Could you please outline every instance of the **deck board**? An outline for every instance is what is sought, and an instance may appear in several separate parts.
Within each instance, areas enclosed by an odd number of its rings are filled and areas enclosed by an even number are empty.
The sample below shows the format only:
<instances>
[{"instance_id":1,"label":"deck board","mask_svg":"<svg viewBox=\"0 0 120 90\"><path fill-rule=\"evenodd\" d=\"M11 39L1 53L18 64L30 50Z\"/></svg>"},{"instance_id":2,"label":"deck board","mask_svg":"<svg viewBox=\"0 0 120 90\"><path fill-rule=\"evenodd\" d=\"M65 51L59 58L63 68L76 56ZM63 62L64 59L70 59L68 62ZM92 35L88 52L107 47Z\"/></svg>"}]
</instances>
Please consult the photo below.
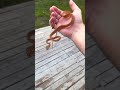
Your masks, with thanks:
<instances>
[{"instance_id":1,"label":"deck board","mask_svg":"<svg viewBox=\"0 0 120 90\"><path fill-rule=\"evenodd\" d=\"M35 30L35 38L36 42L35 49L36 55L35 60L35 64L33 60L34 59L26 57L26 52L24 52L26 49L30 44L28 44L26 39L26 35L29 31L34 30L34 28L33 24L34 18L32 14L34 10L30 10L35 8L33 8L34 4L34 2L29 2L1 9L0 10L0 32L1 30L0 37L0 73L0 86L0 90L4 89L5 90L15 90L13 89L21 90L21 86L23 90L33 90L34 88L34 79L32 83L27 83L29 82L33 79L34 75L34 71L36 71L35 76L36 85L39 87L35 89L42 90L42 89L49 90L65 90L63 89L72 90L80 90L84 83L85 78L90 82L88 84L86 81L86 90L92 90L90 89L99 90L120 90L119 86L120 80L120 73L104 55L94 41L89 34L86 33L86 45L87 43L86 50L86 68L85 65L85 58L71 40L63 36L59 33L59 34L62 38L59 42L55 43L52 49L51 47L49 51L45 49L46 44L45 42L48 37L48 36L52 31L50 26L45 27L38 29ZM34 64L36 65L35 70L34 68ZM85 76L85 72L86 72L86 76ZM9 46L6 45L9 44Z\"/></svg>"},{"instance_id":2,"label":"deck board","mask_svg":"<svg viewBox=\"0 0 120 90\"><path fill-rule=\"evenodd\" d=\"M34 30L34 13L33 15L34 7L34 1L30 1L28 2L22 3L17 5L9 6L5 8L1 8L0 11L0 90L21 90L21 86L22 88L22 90L25 90L30 88L33 87L34 83L34 70L35 72L34 66L35 68L34 63L35 65L34 57L28 58L28 56L26 54L26 48L30 46L32 44L28 43L26 36L29 31ZM31 80L31 83L27 83L30 82Z\"/></svg>"},{"instance_id":3,"label":"deck board","mask_svg":"<svg viewBox=\"0 0 120 90\"><path fill-rule=\"evenodd\" d=\"M46 50L45 47L46 46L45 41L48 37L49 35L52 31L50 26L47 27L38 29L35 31L36 35L35 37L36 41L35 52L36 50L35 57L35 64L36 62L35 69L35 73L36 87L37 85L36 90L42 89L49 90L59 90L63 88L69 88L82 77L84 76L84 73L80 74L77 74L84 70L85 63L84 56L78 49L71 40L63 36L59 33L59 34L62 38L61 40L56 43L54 43L54 45L50 50ZM44 43L42 44L38 44L38 42L40 43ZM71 82L72 80L74 82L72 83ZM38 40L41 39L41 41ZM72 84L70 85L69 83L70 83ZM43 49L42 51L40 50ZM65 86L68 85L67 87Z\"/></svg>"},{"instance_id":4,"label":"deck board","mask_svg":"<svg viewBox=\"0 0 120 90\"><path fill-rule=\"evenodd\" d=\"M110 61L110 60L107 59L97 45L96 43L95 45L91 45L90 47L86 49L86 73L85 78L86 76L86 90L119 90L119 87L117 83L116 84L117 80L118 79L115 79L120 77L120 73L113 65ZM115 89L114 86L117 86ZM89 37L89 38L93 39L90 37ZM92 40L93 42L95 41L93 40ZM90 44L92 43L87 43ZM112 83L113 85L110 84ZM114 72L114 76L113 74Z\"/></svg>"},{"instance_id":5,"label":"deck board","mask_svg":"<svg viewBox=\"0 0 120 90\"><path fill-rule=\"evenodd\" d=\"M119 80L120 74L120 73L113 65L104 55L94 41L90 35L86 33L86 45L87 43L86 50L86 68L85 65L85 58L72 41L67 38L63 36L62 35L62 40L54 44L53 48L49 48L51 49L47 51L45 48L46 44L45 45L45 41L48 37L48 36L52 31L50 26L46 26L48 27L41 28L36 30L36 45L35 52L36 50L35 64L35 68L36 72L35 75L36 87L37 85L36 90L44 90L42 89L49 90L81 90L85 82L85 76L89 83L86 82L87 86L86 85L86 90L90 90L92 89L97 90L101 89L112 90L109 85L113 82L115 82L114 85L117 86L119 86L115 83L119 81L115 78L118 78ZM86 76L84 72L84 70L86 72ZM63 58L61 58L59 57L63 56ZM113 76L113 73L117 73L115 74ZM108 77L106 79L106 76L110 76ZM39 43L41 42L42 44ZM103 81L105 80L106 82ZM115 89L118 90L120 89ZM67 75L67 79L66 77Z\"/></svg>"}]
</instances>

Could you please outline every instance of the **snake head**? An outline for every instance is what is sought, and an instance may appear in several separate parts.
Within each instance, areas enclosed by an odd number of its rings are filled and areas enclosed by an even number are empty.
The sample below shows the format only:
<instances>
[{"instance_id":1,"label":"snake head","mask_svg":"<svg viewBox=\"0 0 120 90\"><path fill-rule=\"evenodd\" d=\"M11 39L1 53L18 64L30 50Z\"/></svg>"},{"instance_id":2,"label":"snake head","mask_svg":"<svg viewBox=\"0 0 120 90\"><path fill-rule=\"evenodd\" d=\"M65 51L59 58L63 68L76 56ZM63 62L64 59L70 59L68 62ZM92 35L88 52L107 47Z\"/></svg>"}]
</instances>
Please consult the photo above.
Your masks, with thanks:
<instances>
[{"instance_id":1,"label":"snake head","mask_svg":"<svg viewBox=\"0 0 120 90\"><path fill-rule=\"evenodd\" d=\"M50 44L46 46L46 50L48 50L50 48Z\"/></svg>"}]
</instances>

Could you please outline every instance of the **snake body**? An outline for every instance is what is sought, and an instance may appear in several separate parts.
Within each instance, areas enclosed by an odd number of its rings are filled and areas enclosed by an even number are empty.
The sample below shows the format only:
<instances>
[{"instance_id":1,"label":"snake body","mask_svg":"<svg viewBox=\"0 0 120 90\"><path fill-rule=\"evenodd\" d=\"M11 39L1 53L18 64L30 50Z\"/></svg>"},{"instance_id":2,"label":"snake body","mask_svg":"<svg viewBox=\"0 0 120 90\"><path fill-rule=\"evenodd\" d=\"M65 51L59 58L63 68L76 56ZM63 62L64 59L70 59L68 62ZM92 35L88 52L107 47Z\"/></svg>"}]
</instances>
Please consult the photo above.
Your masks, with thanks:
<instances>
[{"instance_id":1,"label":"snake body","mask_svg":"<svg viewBox=\"0 0 120 90\"><path fill-rule=\"evenodd\" d=\"M75 19L72 13L68 11L63 11L61 15L63 18L67 19L71 19L71 20L68 24L64 25L62 25L56 28L50 35L50 36L46 41L46 42L48 45L46 47L47 51L50 47L51 46L51 42L48 41L52 41L53 44L53 41L56 42L60 40L62 38L59 36L57 36L57 32L58 32L63 29L68 27L73 24ZM56 35L55 36L55 34L56 34Z\"/></svg>"},{"instance_id":2,"label":"snake body","mask_svg":"<svg viewBox=\"0 0 120 90\"><path fill-rule=\"evenodd\" d=\"M28 32L27 37L27 39L31 44L32 42L32 46L29 46L26 50L28 58L29 57L30 57L34 54L35 50L35 39L31 39L33 38L31 37L35 35L35 30L31 30L33 31Z\"/></svg>"}]
</instances>

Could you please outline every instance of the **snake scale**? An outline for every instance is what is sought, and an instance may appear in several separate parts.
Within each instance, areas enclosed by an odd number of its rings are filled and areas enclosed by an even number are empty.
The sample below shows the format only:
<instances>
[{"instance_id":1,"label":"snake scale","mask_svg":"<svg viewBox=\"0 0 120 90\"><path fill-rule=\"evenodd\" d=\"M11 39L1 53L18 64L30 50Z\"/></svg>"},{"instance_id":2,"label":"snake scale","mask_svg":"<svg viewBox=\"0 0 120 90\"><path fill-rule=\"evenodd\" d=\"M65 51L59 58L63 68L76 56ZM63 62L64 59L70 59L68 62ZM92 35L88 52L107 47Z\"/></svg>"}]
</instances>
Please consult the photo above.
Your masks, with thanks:
<instances>
[{"instance_id":1,"label":"snake scale","mask_svg":"<svg viewBox=\"0 0 120 90\"><path fill-rule=\"evenodd\" d=\"M71 25L73 25L75 19L73 15L70 11L63 11L61 14L62 17L68 20L71 19L69 23L65 25L62 25L58 27L50 34L48 40L47 38L46 42L48 45L46 47L47 50L50 48L51 44L50 40L51 41L53 42L51 43L59 41L61 38L60 36L57 36L57 32L58 32L63 29L69 27ZM35 32L35 30L30 31L27 35L27 39L31 44L32 42L32 46L31 46L26 49L28 57L29 56L30 57L34 54L35 50L35 40L30 37L34 36Z\"/></svg>"},{"instance_id":2,"label":"snake scale","mask_svg":"<svg viewBox=\"0 0 120 90\"><path fill-rule=\"evenodd\" d=\"M57 32L58 32L63 29L69 27L71 25L73 25L75 19L73 15L70 11L63 11L61 14L62 17L69 20L70 18L71 20L68 24L64 25L62 25L58 27L51 33L49 37L46 41L47 44L46 49L48 50L50 48L51 44L51 41L53 46L53 42L56 42L60 40L62 38L59 36L57 36Z\"/></svg>"}]
</instances>

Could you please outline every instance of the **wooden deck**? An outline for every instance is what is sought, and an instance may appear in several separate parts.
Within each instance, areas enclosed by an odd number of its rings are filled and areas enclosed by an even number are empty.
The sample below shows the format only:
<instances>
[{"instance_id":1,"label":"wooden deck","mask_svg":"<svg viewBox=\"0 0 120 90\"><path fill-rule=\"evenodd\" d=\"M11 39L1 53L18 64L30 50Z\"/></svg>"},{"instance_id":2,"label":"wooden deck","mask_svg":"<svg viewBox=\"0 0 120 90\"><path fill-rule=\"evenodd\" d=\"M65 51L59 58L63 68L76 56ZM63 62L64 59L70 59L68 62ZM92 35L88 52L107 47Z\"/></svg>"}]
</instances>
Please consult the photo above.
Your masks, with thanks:
<instances>
[{"instance_id":1,"label":"wooden deck","mask_svg":"<svg viewBox=\"0 0 120 90\"><path fill-rule=\"evenodd\" d=\"M108 57L105 57L101 50L99 48L91 37L86 32L86 54L85 59L86 57L85 62L85 71L86 75L85 73L86 83L86 90L120 90L120 73L107 58Z\"/></svg>"},{"instance_id":2,"label":"wooden deck","mask_svg":"<svg viewBox=\"0 0 120 90\"><path fill-rule=\"evenodd\" d=\"M41 28L36 30L35 37L36 42L35 45L35 78L36 90L82 90L81 88L83 85L85 81L85 77L86 79L86 90L120 90L119 84L120 82L120 73L109 61L103 54L91 37L86 32L86 60L85 58L77 48L72 41L65 37L60 34L62 37L62 38L59 42L55 43L54 44L53 48L49 49L51 50L46 50L45 48L46 44L45 41L52 30L50 26L46 26L48 27ZM85 71L86 68L86 72Z\"/></svg>"},{"instance_id":3,"label":"wooden deck","mask_svg":"<svg viewBox=\"0 0 120 90\"><path fill-rule=\"evenodd\" d=\"M36 86L36 90L44 90L42 89L49 90L63 90L67 89L71 90L75 90L79 88L79 90L84 83L85 69L85 61L84 57L81 52L80 53L77 47L76 49L76 47L72 41L65 37L59 34L62 38L60 42L54 43L54 46L48 50L46 50L45 45L46 47L46 42L45 42L48 37L48 36L52 30L49 25L48 27L37 29L35 35L36 33L35 40L36 40L35 47L36 48L35 55L35 74Z\"/></svg>"},{"instance_id":4,"label":"wooden deck","mask_svg":"<svg viewBox=\"0 0 120 90\"><path fill-rule=\"evenodd\" d=\"M32 58L28 58L25 51L28 46L30 45L26 39L26 34L30 31L34 29L33 23L34 21L34 16L33 12L34 6L34 2L28 2L22 4L0 9L0 90L34 90L34 80L38 86L39 87L35 89L41 90L43 88L47 90L63 90L67 89L72 90L82 90L80 89L84 82L84 78L86 78L86 90L120 90L120 73L109 61L102 53L93 40L87 33L86 36L86 58L85 60L84 57L75 46L72 41L62 36L62 40L56 43L53 48L47 51L45 49L45 41L51 30L50 27L47 27L36 30L36 54L35 61L33 60L33 56ZM34 79L34 71L36 71L36 75L35 80ZM86 59L86 68L85 65L85 61ZM34 70L34 65L36 65L36 66ZM84 67L86 69L85 73Z\"/></svg>"},{"instance_id":5,"label":"wooden deck","mask_svg":"<svg viewBox=\"0 0 120 90\"><path fill-rule=\"evenodd\" d=\"M34 62L34 57L28 58L26 54L26 48L31 44L27 42L26 36L29 31L34 30L34 12L33 14L34 8L34 2L32 1L24 3L21 4L8 7L0 9L0 90L28 90L34 88L34 67L35 60ZM32 83L27 83L30 82Z\"/></svg>"}]
</instances>

